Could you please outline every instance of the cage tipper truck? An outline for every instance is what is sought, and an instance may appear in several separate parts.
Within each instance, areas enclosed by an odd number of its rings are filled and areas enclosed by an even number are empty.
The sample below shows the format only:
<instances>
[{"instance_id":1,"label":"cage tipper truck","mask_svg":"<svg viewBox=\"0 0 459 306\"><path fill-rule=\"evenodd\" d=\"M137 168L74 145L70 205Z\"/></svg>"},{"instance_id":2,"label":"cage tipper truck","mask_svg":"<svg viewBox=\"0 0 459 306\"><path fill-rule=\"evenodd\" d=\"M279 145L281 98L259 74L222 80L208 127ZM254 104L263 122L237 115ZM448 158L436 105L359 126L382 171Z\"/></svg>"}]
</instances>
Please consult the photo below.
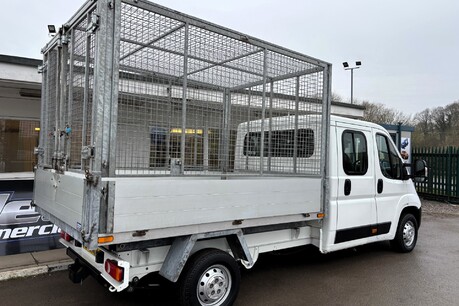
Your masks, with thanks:
<instances>
[{"instance_id":1,"label":"cage tipper truck","mask_svg":"<svg viewBox=\"0 0 459 306\"><path fill-rule=\"evenodd\" d=\"M144 0L88 0L43 49L44 60L40 71L43 77L40 142L37 148L38 164L35 174L34 203L42 215L62 229L62 242L75 262L69 268L70 279L78 283L90 273L108 285L110 291L132 290L154 275L176 284L180 303L184 305L230 305L235 301L240 283L240 267L251 268L261 253L312 244L325 253L381 240L390 240L398 251L408 252L415 248L422 207L411 180L425 178L425 162L416 160L413 170L403 163L388 133L378 125L330 115L331 64L166 8Z\"/></svg>"}]
</instances>

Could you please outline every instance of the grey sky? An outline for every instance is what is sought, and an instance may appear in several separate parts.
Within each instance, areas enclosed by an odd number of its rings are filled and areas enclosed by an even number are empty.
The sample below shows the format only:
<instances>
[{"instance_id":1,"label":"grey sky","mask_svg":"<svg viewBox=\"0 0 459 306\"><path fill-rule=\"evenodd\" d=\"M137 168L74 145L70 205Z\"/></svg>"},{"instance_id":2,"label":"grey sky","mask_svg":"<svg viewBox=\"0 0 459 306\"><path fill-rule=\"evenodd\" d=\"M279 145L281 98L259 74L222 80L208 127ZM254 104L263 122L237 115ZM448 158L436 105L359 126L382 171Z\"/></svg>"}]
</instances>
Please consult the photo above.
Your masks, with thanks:
<instances>
[{"instance_id":1,"label":"grey sky","mask_svg":"<svg viewBox=\"0 0 459 306\"><path fill-rule=\"evenodd\" d=\"M342 62L362 60L362 67L354 72L354 98L384 104L407 113L415 113L427 108L447 105L459 99L459 1L449 0L428 1L424 0L323 0L319 1L305 0L234 0L230 1L202 0L157 0L159 4L239 31L329 62L333 64L333 92L339 94L346 100L350 100L350 72L342 70ZM2 0L0 14L0 53L41 59L40 50L48 40L47 24L61 25L66 22L85 1L81 0L24 0L6 1Z\"/></svg>"}]
</instances>

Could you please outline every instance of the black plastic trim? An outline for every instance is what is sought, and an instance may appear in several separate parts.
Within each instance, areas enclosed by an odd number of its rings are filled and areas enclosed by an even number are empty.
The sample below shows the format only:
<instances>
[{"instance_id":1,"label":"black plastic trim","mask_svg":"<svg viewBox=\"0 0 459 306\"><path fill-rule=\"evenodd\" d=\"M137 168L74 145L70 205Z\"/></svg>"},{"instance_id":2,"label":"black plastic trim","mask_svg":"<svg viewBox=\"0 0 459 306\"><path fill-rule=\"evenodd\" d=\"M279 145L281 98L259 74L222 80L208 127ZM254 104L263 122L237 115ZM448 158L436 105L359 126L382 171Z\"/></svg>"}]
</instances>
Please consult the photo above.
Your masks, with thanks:
<instances>
[{"instance_id":1,"label":"black plastic trim","mask_svg":"<svg viewBox=\"0 0 459 306\"><path fill-rule=\"evenodd\" d=\"M391 222L387 222L383 223L363 226L352 228L337 230L335 237L335 244L354 240L378 235L387 234L389 231L391 226Z\"/></svg>"}]
</instances>

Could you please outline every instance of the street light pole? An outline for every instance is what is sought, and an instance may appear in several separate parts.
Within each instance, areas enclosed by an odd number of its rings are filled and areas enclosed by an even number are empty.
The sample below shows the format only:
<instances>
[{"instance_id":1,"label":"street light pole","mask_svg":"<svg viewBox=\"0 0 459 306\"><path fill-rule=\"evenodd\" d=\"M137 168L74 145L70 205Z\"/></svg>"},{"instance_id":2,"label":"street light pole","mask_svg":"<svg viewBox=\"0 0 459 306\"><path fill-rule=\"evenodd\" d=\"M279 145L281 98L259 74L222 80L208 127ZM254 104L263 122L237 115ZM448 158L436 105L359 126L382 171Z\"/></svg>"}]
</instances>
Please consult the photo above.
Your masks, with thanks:
<instances>
[{"instance_id":1,"label":"street light pole","mask_svg":"<svg viewBox=\"0 0 459 306\"><path fill-rule=\"evenodd\" d=\"M360 68L361 64L361 61L356 61L356 66L354 67L349 67L349 66L348 62L343 62L343 66L345 70L350 70L351 72L351 104L353 104L353 73L354 69L356 69Z\"/></svg>"}]
</instances>

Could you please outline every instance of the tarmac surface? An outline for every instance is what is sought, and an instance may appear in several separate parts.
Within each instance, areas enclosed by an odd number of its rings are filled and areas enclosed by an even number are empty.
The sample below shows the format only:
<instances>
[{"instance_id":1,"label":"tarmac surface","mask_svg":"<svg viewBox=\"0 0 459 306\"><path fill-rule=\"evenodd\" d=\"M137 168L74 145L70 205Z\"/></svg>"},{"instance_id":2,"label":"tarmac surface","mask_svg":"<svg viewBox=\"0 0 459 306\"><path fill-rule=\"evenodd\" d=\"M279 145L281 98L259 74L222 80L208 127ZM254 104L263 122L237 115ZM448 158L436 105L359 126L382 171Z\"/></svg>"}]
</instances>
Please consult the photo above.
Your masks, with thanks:
<instances>
[{"instance_id":1,"label":"tarmac surface","mask_svg":"<svg viewBox=\"0 0 459 306\"><path fill-rule=\"evenodd\" d=\"M16 278L32 276L49 273L66 269L72 261L66 254L66 249L55 249L47 251L28 253L4 256L0 256L0 281L3 281Z\"/></svg>"},{"instance_id":2,"label":"tarmac surface","mask_svg":"<svg viewBox=\"0 0 459 306\"><path fill-rule=\"evenodd\" d=\"M378 243L324 255L311 248L298 249L295 254L279 255L267 254L262 256L252 270L242 272L242 281L239 295L235 305L386 305L459 305L459 205L442 204L437 202L423 201L423 219L416 248L412 253L400 254L392 252L387 242ZM63 249L49 251L6 256L0 257L0 289L1 305L87 305L91 304L110 305L175 305L173 291L166 287L155 287L128 293L113 294L90 277L80 285L71 283L65 270L70 261Z\"/></svg>"}]
</instances>

